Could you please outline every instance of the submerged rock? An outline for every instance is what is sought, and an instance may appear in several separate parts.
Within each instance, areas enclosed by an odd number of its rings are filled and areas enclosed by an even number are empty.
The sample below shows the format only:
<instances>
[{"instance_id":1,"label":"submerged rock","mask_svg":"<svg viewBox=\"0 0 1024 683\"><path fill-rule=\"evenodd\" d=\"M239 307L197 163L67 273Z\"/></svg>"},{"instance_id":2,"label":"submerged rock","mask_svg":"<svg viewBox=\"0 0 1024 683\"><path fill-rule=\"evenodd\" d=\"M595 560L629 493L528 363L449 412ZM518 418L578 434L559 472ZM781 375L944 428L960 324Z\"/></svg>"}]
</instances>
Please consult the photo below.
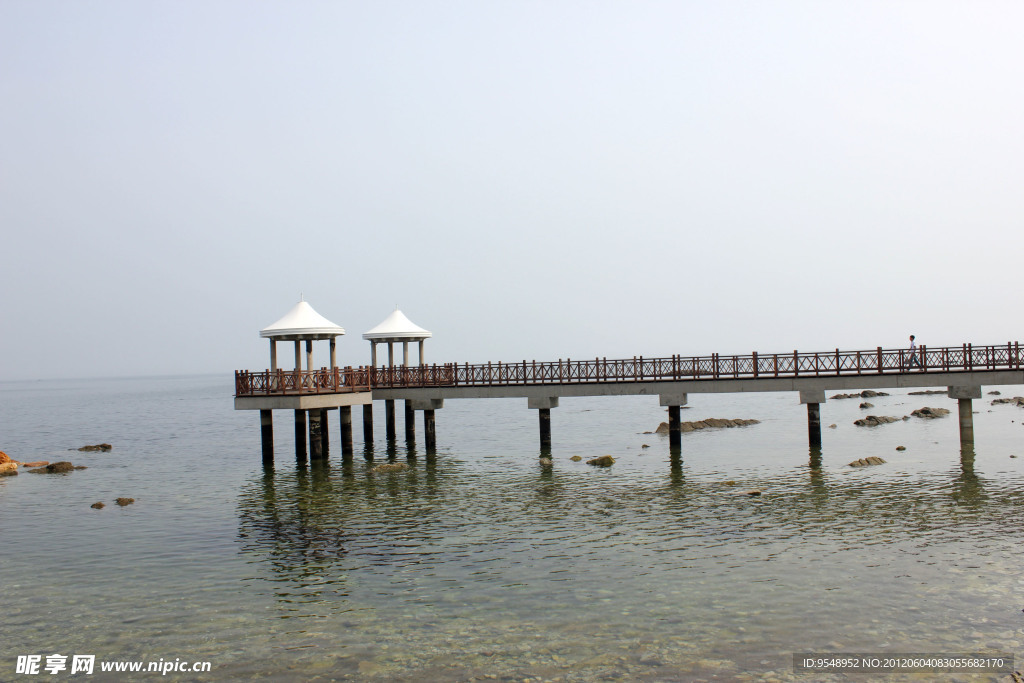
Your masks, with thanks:
<instances>
[{"instance_id":1,"label":"submerged rock","mask_svg":"<svg viewBox=\"0 0 1024 683\"><path fill-rule=\"evenodd\" d=\"M408 469L409 465L406 463L396 462L398 463L386 463L372 467L369 471L372 473L378 473L395 472Z\"/></svg>"},{"instance_id":2,"label":"submerged rock","mask_svg":"<svg viewBox=\"0 0 1024 683\"><path fill-rule=\"evenodd\" d=\"M612 465L616 460L610 455L604 455L587 461L587 464L590 465L604 467L608 467Z\"/></svg>"},{"instance_id":3,"label":"submerged rock","mask_svg":"<svg viewBox=\"0 0 1024 683\"><path fill-rule=\"evenodd\" d=\"M49 461L35 461L33 462L24 463L21 465L27 468L44 467L50 464Z\"/></svg>"},{"instance_id":4,"label":"submerged rock","mask_svg":"<svg viewBox=\"0 0 1024 683\"><path fill-rule=\"evenodd\" d=\"M18 473L18 464L14 462L6 462L1 464L0 465L0 476L16 476Z\"/></svg>"},{"instance_id":5,"label":"submerged rock","mask_svg":"<svg viewBox=\"0 0 1024 683\"><path fill-rule=\"evenodd\" d=\"M1024 397L1018 397L997 399L992 400L991 405L997 405L1006 404L1015 405L1019 407L1024 407Z\"/></svg>"},{"instance_id":6,"label":"submerged rock","mask_svg":"<svg viewBox=\"0 0 1024 683\"><path fill-rule=\"evenodd\" d=\"M680 423L680 432L687 433L704 429L715 428L731 428L759 424L761 421L754 419L739 419L707 418L701 421L683 422ZM655 433L661 434L665 434L669 433L669 425L665 422L661 422Z\"/></svg>"},{"instance_id":7,"label":"submerged rock","mask_svg":"<svg viewBox=\"0 0 1024 683\"><path fill-rule=\"evenodd\" d=\"M101 444L89 445L81 447L77 449L78 451L91 452L97 451L102 452L108 452L112 450L112 445L105 443Z\"/></svg>"},{"instance_id":8,"label":"submerged rock","mask_svg":"<svg viewBox=\"0 0 1024 683\"><path fill-rule=\"evenodd\" d=\"M867 409L875 407L874 406L874 404L867 402L862 402L859 406L859 408L863 409Z\"/></svg>"},{"instance_id":9,"label":"submerged rock","mask_svg":"<svg viewBox=\"0 0 1024 683\"><path fill-rule=\"evenodd\" d=\"M0 465L12 462L12 459L4 452L0 450Z\"/></svg>"},{"instance_id":10,"label":"submerged rock","mask_svg":"<svg viewBox=\"0 0 1024 683\"><path fill-rule=\"evenodd\" d=\"M865 458L848 463L850 467L860 467L883 464L886 462L884 459L873 456Z\"/></svg>"},{"instance_id":11,"label":"submerged rock","mask_svg":"<svg viewBox=\"0 0 1024 683\"><path fill-rule=\"evenodd\" d=\"M901 445L899 446L897 446L896 449L898 451L905 451L906 449L906 447Z\"/></svg>"},{"instance_id":12,"label":"submerged rock","mask_svg":"<svg viewBox=\"0 0 1024 683\"><path fill-rule=\"evenodd\" d=\"M908 395L924 395L943 394L947 394L949 390L924 390L920 391L914 391L908 392Z\"/></svg>"},{"instance_id":13,"label":"submerged rock","mask_svg":"<svg viewBox=\"0 0 1024 683\"><path fill-rule=\"evenodd\" d=\"M752 496L758 496L762 495L763 491L758 489L754 489L743 492L747 495Z\"/></svg>"},{"instance_id":14,"label":"submerged rock","mask_svg":"<svg viewBox=\"0 0 1024 683\"><path fill-rule=\"evenodd\" d=\"M134 498L120 497L115 500L117 505L123 507L131 504L135 502Z\"/></svg>"},{"instance_id":15,"label":"submerged rock","mask_svg":"<svg viewBox=\"0 0 1024 683\"><path fill-rule=\"evenodd\" d=\"M574 455L569 459L574 462L578 462L582 460L582 457L578 455Z\"/></svg>"},{"instance_id":16,"label":"submerged rock","mask_svg":"<svg viewBox=\"0 0 1024 683\"><path fill-rule=\"evenodd\" d=\"M988 395L997 395L995 396L1001 395L1001 392L995 390L993 391L988 392Z\"/></svg>"},{"instance_id":17,"label":"submerged rock","mask_svg":"<svg viewBox=\"0 0 1024 683\"><path fill-rule=\"evenodd\" d=\"M94 509L103 509L106 505L102 502L95 502L97 503L93 503L90 507Z\"/></svg>"},{"instance_id":18,"label":"submerged rock","mask_svg":"<svg viewBox=\"0 0 1024 683\"><path fill-rule=\"evenodd\" d=\"M855 426L874 426L899 421L900 418L898 418L887 416L876 416L870 415L864 418L854 421Z\"/></svg>"},{"instance_id":19,"label":"submerged rock","mask_svg":"<svg viewBox=\"0 0 1024 683\"><path fill-rule=\"evenodd\" d=\"M85 469L81 466L77 467L70 462L66 461L61 461L46 465L45 467L29 470L32 473L62 473L69 472L75 469Z\"/></svg>"},{"instance_id":20,"label":"submerged rock","mask_svg":"<svg viewBox=\"0 0 1024 683\"><path fill-rule=\"evenodd\" d=\"M543 458L543 457L539 459L539 464L543 467L549 467L553 465L553 463L552 459L548 458Z\"/></svg>"},{"instance_id":21,"label":"submerged rock","mask_svg":"<svg viewBox=\"0 0 1024 683\"><path fill-rule=\"evenodd\" d=\"M924 407L923 408L912 411L911 415L921 418L933 419L947 415L950 413L949 409Z\"/></svg>"},{"instance_id":22,"label":"submerged rock","mask_svg":"<svg viewBox=\"0 0 1024 683\"><path fill-rule=\"evenodd\" d=\"M828 428L833 429L837 429L837 424L833 423L834 424L830 424Z\"/></svg>"}]
</instances>

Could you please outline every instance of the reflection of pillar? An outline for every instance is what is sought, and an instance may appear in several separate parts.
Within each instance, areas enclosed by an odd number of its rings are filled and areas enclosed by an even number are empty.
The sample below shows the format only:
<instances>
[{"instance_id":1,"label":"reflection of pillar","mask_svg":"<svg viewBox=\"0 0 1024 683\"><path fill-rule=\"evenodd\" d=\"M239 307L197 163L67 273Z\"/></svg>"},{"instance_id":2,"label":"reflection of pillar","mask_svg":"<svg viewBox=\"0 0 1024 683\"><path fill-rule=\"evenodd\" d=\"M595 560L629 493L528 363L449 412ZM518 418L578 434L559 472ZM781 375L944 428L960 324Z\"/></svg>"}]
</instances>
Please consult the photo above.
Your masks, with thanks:
<instances>
[{"instance_id":1,"label":"reflection of pillar","mask_svg":"<svg viewBox=\"0 0 1024 683\"><path fill-rule=\"evenodd\" d=\"M411 400L404 400L405 424L405 438L407 442L415 442L415 412L413 409Z\"/></svg>"},{"instance_id":2,"label":"reflection of pillar","mask_svg":"<svg viewBox=\"0 0 1024 683\"><path fill-rule=\"evenodd\" d=\"M372 446L373 442L373 408L372 403L373 402L364 404L362 408L363 428L363 434L364 446Z\"/></svg>"},{"instance_id":3,"label":"reflection of pillar","mask_svg":"<svg viewBox=\"0 0 1024 683\"><path fill-rule=\"evenodd\" d=\"M306 427L306 413L302 410L295 410L295 440L296 458L298 462L306 462L307 458Z\"/></svg>"},{"instance_id":4,"label":"reflection of pillar","mask_svg":"<svg viewBox=\"0 0 1024 683\"><path fill-rule=\"evenodd\" d=\"M821 433L820 408L820 404L825 403L826 399L824 389L820 390L801 390L799 393L800 399L800 403L807 405L808 423L808 438L810 447L820 447L822 443Z\"/></svg>"},{"instance_id":5,"label":"reflection of pillar","mask_svg":"<svg viewBox=\"0 0 1024 683\"><path fill-rule=\"evenodd\" d=\"M319 460L323 458L323 446L321 438L321 409L308 410L309 432L309 447L311 460Z\"/></svg>"},{"instance_id":6,"label":"reflection of pillar","mask_svg":"<svg viewBox=\"0 0 1024 683\"><path fill-rule=\"evenodd\" d=\"M394 399L386 399L385 402L386 439L392 442L396 439L395 410Z\"/></svg>"},{"instance_id":7,"label":"reflection of pillar","mask_svg":"<svg viewBox=\"0 0 1024 683\"><path fill-rule=\"evenodd\" d=\"M435 410L429 409L423 411L424 417L424 424L426 448L429 454L436 450L435 414Z\"/></svg>"},{"instance_id":8,"label":"reflection of pillar","mask_svg":"<svg viewBox=\"0 0 1024 683\"><path fill-rule=\"evenodd\" d=\"M274 459L273 444L273 437L272 414L272 410L260 410L261 437L262 455L263 464L272 464Z\"/></svg>"},{"instance_id":9,"label":"reflection of pillar","mask_svg":"<svg viewBox=\"0 0 1024 683\"><path fill-rule=\"evenodd\" d=\"M972 399L981 397L981 386L950 386L948 390L948 397L958 400L960 441L962 447L968 446L973 449L974 441L973 416L973 408Z\"/></svg>"},{"instance_id":10,"label":"reflection of pillar","mask_svg":"<svg viewBox=\"0 0 1024 683\"><path fill-rule=\"evenodd\" d=\"M352 417L351 406L339 406L340 426L340 437L343 457L349 457L354 453L353 440Z\"/></svg>"}]
</instances>

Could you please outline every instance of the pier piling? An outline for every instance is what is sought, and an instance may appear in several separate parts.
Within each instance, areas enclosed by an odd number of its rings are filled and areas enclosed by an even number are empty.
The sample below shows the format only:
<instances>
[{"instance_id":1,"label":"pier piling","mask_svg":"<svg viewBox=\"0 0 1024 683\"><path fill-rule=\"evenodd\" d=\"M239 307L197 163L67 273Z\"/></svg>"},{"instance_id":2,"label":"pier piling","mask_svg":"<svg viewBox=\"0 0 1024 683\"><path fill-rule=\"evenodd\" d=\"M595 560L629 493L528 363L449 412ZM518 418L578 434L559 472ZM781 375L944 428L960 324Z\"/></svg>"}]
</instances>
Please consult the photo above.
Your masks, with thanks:
<instances>
[{"instance_id":1,"label":"pier piling","mask_svg":"<svg viewBox=\"0 0 1024 683\"><path fill-rule=\"evenodd\" d=\"M392 399L385 399L385 414L386 436L387 441L392 442L396 441L396 436L395 401Z\"/></svg>"},{"instance_id":2,"label":"pier piling","mask_svg":"<svg viewBox=\"0 0 1024 683\"><path fill-rule=\"evenodd\" d=\"M404 401L405 433L405 438L407 443L415 443L415 412L412 406L412 401L408 399Z\"/></svg>"},{"instance_id":3,"label":"pier piling","mask_svg":"<svg viewBox=\"0 0 1024 683\"><path fill-rule=\"evenodd\" d=\"M807 405L808 425L808 438L810 447L820 447L822 444L820 410L820 405L826 401L824 390L800 390L800 402Z\"/></svg>"},{"instance_id":4,"label":"pier piling","mask_svg":"<svg viewBox=\"0 0 1024 683\"><path fill-rule=\"evenodd\" d=\"M295 449L297 462L303 463L307 461L306 423L306 412L303 410L295 410Z\"/></svg>"},{"instance_id":5,"label":"pier piling","mask_svg":"<svg viewBox=\"0 0 1024 683\"><path fill-rule=\"evenodd\" d=\"M309 454L310 460L316 461L323 459L323 444L321 438L321 411L317 409L308 411L309 435Z\"/></svg>"},{"instance_id":6,"label":"pier piling","mask_svg":"<svg viewBox=\"0 0 1024 683\"><path fill-rule=\"evenodd\" d=\"M352 416L351 406L340 406L339 411L340 435L343 458L348 458L352 456L354 452L353 439Z\"/></svg>"},{"instance_id":7,"label":"pier piling","mask_svg":"<svg viewBox=\"0 0 1024 683\"><path fill-rule=\"evenodd\" d=\"M433 453L436 449L435 414L433 409L423 410L424 416L425 443L428 454Z\"/></svg>"},{"instance_id":8,"label":"pier piling","mask_svg":"<svg viewBox=\"0 0 1024 683\"><path fill-rule=\"evenodd\" d=\"M972 399L981 398L981 386L949 386L947 396L958 401L960 442L962 447L970 447L973 451L974 441L973 416L973 404Z\"/></svg>"},{"instance_id":9,"label":"pier piling","mask_svg":"<svg viewBox=\"0 0 1024 683\"><path fill-rule=\"evenodd\" d=\"M363 430L363 436L364 446L372 447L373 441L373 408L372 403L367 403L362 406Z\"/></svg>"},{"instance_id":10,"label":"pier piling","mask_svg":"<svg viewBox=\"0 0 1024 683\"><path fill-rule=\"evenodd\" d=\"M274 457L272 410L260 410L261 437L262 459L264 464L272 464Z\"/></svg>"},{"instance_id":11,"label":"pier piling","mask_svg":"<svg viewBox=\"0 0 1024 683\"><path fill-rule=\"evenodd\" d=\"M329 457L329 422L328 420L329 414L327 409L320 409L319 416L321 447L321 457L325 459Z\"/></svg>"},{"instance_id":12,"label":"pier piling","mask_svg":"<svg viewBox=\"0 0 1024 683\"><path fill-rule=\"evenodd\" d=\"M544 455L551 452L551 424L550 409L558 407L559 397L542 397L534 398L532 397L527 399L529 409L538 409L539 429L541 454Z\"/></svg>"}]
</instances>

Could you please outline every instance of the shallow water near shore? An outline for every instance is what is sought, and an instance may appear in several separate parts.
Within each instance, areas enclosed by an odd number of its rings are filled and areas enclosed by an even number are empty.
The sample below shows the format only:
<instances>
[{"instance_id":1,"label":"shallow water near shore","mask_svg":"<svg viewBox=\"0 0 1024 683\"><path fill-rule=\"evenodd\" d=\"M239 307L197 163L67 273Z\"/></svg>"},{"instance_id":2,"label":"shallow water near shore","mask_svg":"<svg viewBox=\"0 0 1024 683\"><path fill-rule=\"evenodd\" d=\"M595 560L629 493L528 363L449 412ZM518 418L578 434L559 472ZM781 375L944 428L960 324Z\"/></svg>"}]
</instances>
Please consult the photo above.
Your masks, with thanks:
<instances>
[{"instance_id":1,"label":"shallow water near shore","mask_svg":"<svg viewBox=\"0 0 1024 683\"><path fill-rule=\"evenodd\" d=\"M18 654L93 654L99 660L210 661L212 673L167 675L170 680L326 680L459 681L474 679L590 681L931 680L934 674L797 674L792 653L1002 653L1024 658L1024 581L1020 569L1024 409L976 399L974 453L960 453L954 400L894 390L865 412L856 399L827 401L821 408L824 444L820 456L806 448L806 413L794 394L692 395L681 419L756 418L762 424L684 434L681 459L671 460L666 437L650 433L666 416L653 397L565 399L552 411L553 465L538 464L536 412L514 399L448 401L437 413L438 453L400 442L389 455L408 469L374 474L369 467L389 461L388 445L378 440L369 464L357 429L355 458L341 460L337 412L331 413L331 453L325 465L296 466L290 412L275 411L276 465L261 466L258 413L232 410L230 376L0 383L0 448L17 460L69 460L89 468L65 474L0 477L0 573L5 580L0 681L13 678ZM852 422L868 413L901 417L923 406L951 408L952 416L860 428ZM617 459L609 469L569 460L605 454ZM884 465L852 469L846 463L869 456L883 457ZM68 451L101 441L114 444L110 453ZM993 387L1005 396L1024 395L1022 387ZM998 676L957 674L960 680L992 680ZM127 680L96 670L95 680ZM117 496L136 499L125 508L113 504Z\"/></svg>"}]
</instances>

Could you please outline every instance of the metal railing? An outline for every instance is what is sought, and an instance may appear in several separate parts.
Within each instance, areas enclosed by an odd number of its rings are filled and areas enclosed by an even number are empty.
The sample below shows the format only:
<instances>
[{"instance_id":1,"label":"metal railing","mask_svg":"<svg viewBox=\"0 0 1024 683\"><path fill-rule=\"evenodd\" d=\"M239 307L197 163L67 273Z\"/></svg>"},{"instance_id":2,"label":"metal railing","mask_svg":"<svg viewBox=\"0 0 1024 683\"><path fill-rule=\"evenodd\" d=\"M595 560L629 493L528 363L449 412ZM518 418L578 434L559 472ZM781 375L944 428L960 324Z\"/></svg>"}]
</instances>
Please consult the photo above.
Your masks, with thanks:
<instances>
[{"instance_id":1,"label":"metal railing","mask_svg":"<svg viewBox=\"0 0 1024 683\"><path fill-rule=\"evenodd\" d=\"M291 370L266 370L261 372L235 371L235 395L240 396L348 393L370 390L370 372L368 368L347 368L323 368L311 371Z\"/></svg>"},{"instance_id":2,"label":"metal railing","mask_svg":"<svg viewBox=\"0 0 1024 683\"><path fill-rule=\"evenodd\" d=\"M601 359L574 361L569 359L552 362L523 361L514 363L456 364L323 369L315 371L236 371L236 396L349 392L366 391L372 388L488 386L601 383L844 376L855 375L885 375L909 373L1021 370L1020 342L1009 342L1004 345L972 346L929 348L921 345L914 355L907 349L877 349L857 351L797 352L777 354L721 355L687 357L676 355L664 358Z\"/></svg>"},{"instance_id":3,"label":"metal railing","mask_svg":"<svg viewBox=\"0 0 1024 683\"><path fill-rule=\"evenodd\" d=\"M552 362L523 361L514 363L450 364L423 366L392 366L373 369L372 383L374 387L488 386L521 385L614 383L619 382L809 377L991 370L1021 370L1020 342L1009 342L1003 345L919 348L913 357L908 349L877 349L860 351L798 352L775 354L721 355L687 357L676 355L665 358L600 359L574 361L569 359Z\"/></svg>"}]
</instances>

